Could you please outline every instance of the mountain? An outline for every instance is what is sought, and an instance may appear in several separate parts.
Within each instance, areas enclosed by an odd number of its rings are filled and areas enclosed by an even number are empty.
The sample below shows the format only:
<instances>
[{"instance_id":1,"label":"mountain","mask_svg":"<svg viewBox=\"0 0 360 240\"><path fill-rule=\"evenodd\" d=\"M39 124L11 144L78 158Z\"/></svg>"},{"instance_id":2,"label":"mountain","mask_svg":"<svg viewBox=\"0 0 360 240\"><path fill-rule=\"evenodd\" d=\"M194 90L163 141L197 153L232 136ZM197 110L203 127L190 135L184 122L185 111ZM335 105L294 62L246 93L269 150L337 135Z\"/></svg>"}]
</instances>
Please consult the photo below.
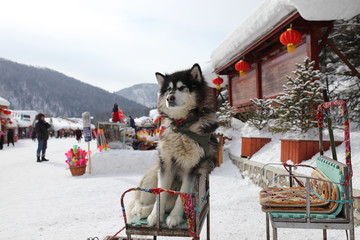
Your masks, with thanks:
<instances>
[{"instance_id":1,"label":"mountain","mask_svg":"<svg viewBox=\"0 0 360 240\"><path fill-rule=\"evenodd\" d=\"M88 111L93 116L95 120L107 121L111 116L113 106L116 102L125 114L137 117L148 115L150 109L145 106L118 95L82 82L76 79L67 76L59 72L46 68L41 68L17 63L0 58L0 96L6 99L11 103L10 109L17 110L34 110L42 112L48 116L80 117L83 112Z\"/></svg>"},{"instance_id":2,"label":"mountain","mask_svg":"<svg viewBox=\"0 0 360 240\"><path fill-rule=\"evenodd\" d=\"M134 101L138 103L146 106L150 108L156 108L157 104L157 95L159 88L158 89L158 84L153 84L150 83L146 84L138 84L128 88L126 88L116 92L115 93L130 100Z\"/></svg>"}]
</instances>

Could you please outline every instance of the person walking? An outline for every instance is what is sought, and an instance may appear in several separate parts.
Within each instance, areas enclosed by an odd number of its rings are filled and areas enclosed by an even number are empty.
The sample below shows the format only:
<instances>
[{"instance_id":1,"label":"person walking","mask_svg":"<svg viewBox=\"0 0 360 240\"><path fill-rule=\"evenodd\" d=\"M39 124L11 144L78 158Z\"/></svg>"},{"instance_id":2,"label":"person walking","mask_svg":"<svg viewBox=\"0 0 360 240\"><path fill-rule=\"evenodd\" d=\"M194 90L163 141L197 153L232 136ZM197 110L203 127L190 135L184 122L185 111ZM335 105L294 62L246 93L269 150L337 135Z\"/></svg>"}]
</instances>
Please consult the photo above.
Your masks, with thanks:
<instances>
[{"instance_id":1,"label":"person walking","mask_svg":"<svg viewBox=\"0 0 360 240\"><path fill-rule=\"evenodd\" d=\"M1 129L0 131L0 150L4 149L3 148L4 139L4 135Z\"/></svg>"},{"instance_id":2,"label":"person walking","mask_svg":"<svg viewBox=\"0 0 360 240\"><path fill-rule=\"evenodd\" d=\"M45 155L47 147L47 142L49 134L48 135L48 130L51 126L50 124L45 121L45 116L43 115L45 114L39 113L37 117L38 121L35 126L35 130L37 137L38 142L37 155L37 162L48 161L50 161L49 160L45 158ZM41 154L41 158L40 160L40 156Z\"/></svg>"},{"instance_id":3,"label":"person walking","mask_svg":"<svg viewBox=\"0 0 360 240\"><path fill-rule=\"evenodd\" d=\"M77 129L75 133L76 137L76 140L80 143L81 142L82 134L81 130L78 128Z\"/></svg>"},{"instance_id":4,"label":"person walking","mask_svg":"<svg viewBox=\"0 0 360 240\"><path fill-rule=\"evenodd\" d=\"M8 148L11 142L14 147L14 133L12 129L8 129L7 136L7 140L8 146Z\"/></svg>"}]
</instances>

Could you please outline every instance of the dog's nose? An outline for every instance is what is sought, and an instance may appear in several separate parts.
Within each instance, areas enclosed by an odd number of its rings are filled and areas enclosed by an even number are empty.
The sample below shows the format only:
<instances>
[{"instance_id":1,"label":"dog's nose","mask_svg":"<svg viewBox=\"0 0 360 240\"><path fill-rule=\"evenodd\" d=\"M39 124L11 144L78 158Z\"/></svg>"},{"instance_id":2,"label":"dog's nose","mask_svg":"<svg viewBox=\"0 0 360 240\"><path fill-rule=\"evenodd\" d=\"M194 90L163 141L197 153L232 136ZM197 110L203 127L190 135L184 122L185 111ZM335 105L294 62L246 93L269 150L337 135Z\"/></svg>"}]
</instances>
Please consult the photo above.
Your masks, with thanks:
<instances>
[{"instance_id":1,"label":"dog's nose","mask_svg":"<svg viewBox=\"0 0 360 240\"><path fill-rule=\"evenodd\" d=\"M169 95L167 99L168 102L170 103L175 101L175 96L173 95Z\"/></svg>"}]
</instances>

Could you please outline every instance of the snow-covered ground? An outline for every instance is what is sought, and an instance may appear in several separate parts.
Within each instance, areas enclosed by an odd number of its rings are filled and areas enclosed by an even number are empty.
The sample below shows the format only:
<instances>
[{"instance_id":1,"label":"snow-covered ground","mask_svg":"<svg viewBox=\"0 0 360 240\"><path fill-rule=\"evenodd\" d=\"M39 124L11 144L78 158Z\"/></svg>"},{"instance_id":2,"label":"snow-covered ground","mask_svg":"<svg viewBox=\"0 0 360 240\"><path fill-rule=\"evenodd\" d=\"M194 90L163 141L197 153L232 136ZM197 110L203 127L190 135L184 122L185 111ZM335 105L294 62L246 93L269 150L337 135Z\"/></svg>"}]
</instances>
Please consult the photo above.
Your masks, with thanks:
<instances>
[{"instance_id":1,"label":"snow-covered ground","mask_svg":"<svg viewBox=\"0 0 360 240\"><path fill-rule=\"evenodd\" d=\"M77 177L72 177L65 161L64 153L77 143L74 138L66 139L50 139L48 143L48 154L49 162L37 163L35 157L37 143L30 140L20 140L12 147L5 146L0 152L0 239L39 240L86 239L90 237L97 237L102 240L105 236L114 234L125 225L122 218L120 203L120 196L126 190L137 185L144 172L157 161L157 151L111 150L100 152L96 151L96 143L91 141L92 159L92 173ZM228 157L228 150L239 149L235 138L233 144L228 144L224 154L224 162L222 166L214 170L210 177L211 201L211 238L219 240L240 239L265 239L265 215L260 209L258 198L259 187L252 184L249 179L243 179L238 170L231 162ZM321 239L322 230L308 230L278 229L279 239ZM346 239L345 231L329 231L327 239ZM87 144L83 142L77 145L87 150ZM356 235L360 237L360 228L356 228ZM203 228L201 238L205 240L205 232ZM161 237L158 239L179 239L173 238ZM126 236L122 231L119 236ZM125 200L131 199L128 195Z\"/></svg>"}]
</instances>

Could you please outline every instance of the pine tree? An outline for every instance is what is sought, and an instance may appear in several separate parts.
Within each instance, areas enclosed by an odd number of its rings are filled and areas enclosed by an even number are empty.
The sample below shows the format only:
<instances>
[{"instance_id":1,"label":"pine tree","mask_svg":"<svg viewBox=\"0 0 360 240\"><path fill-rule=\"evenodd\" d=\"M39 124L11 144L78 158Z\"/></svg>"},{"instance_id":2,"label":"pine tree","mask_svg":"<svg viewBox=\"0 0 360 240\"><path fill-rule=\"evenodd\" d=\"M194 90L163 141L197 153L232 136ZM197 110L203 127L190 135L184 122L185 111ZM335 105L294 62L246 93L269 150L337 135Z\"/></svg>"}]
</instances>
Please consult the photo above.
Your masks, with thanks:
<instances>
[{"instance_id":1,"label":"pine tree","mask_svg":"<svg viewBox=\"0 0 360 240\"><path fill-rule=\"evenodd\" d=\"M274 122L274 125L269 127L270 130L274 132L286 132L290 130L299 131L302 133L306 133L311 128L315 127L316 109L319 104L323 102L321 92L322 94L322 84L318 79L320 78L321 74L319 70L314 70L314 61L310 62L309 58L305 56L303 65L299 64L296 64L296 70L292 72L297 76L294 80L291 76L286 76L287 80L287 85L283 85L283 90L285 93L280 95L272 101L275 113L278 117Z\"/></svg>"},{"instance_id":2,"label":"pine tree","mask_svg":"<svg viewBox=\"0 0 360 240\"><path fill-rule=\"evenodd\" d=\"M360 126L360 80L328 46L320 53L320 70L324 73L327 87L330 94L330 100L336 100L341 99L346 101L348 106L350 121L355 122ZM360 15L357 16L349 20L339 20L334 23L334 28L329 38L344 56L356 69L360 70ZM338 117L333 120L337 120L340 125L342 119Z\"/></svg>"},{"instance_id":3,"label":"pine tree","mask_svg":"<svg viewBox=\"0 0 360 240\"><path fill-rule=\"evenodd\" d=\"M231 123L231 118L235 116L235 110L236 108L231 106L229 102L227 101L225 101L219 109L220 111L216 113L217 115L220 126L229 127L230 127Z\"/></svg>"},{"instance_id":4,"label":"pine tree","mask_svg":"<svg viewBox=\"0 0 360 240\"><path fill-rule=\"evenodd\" d=\"M250 99L254 107L247 122L251 125L255 127L260 130L264 128L268 125L269 120L274 117L274 110L271 105L273 100L269 99L265 100L266 99L260 99L256 98L254 99Z\"/></svg>"}]
</instances>

